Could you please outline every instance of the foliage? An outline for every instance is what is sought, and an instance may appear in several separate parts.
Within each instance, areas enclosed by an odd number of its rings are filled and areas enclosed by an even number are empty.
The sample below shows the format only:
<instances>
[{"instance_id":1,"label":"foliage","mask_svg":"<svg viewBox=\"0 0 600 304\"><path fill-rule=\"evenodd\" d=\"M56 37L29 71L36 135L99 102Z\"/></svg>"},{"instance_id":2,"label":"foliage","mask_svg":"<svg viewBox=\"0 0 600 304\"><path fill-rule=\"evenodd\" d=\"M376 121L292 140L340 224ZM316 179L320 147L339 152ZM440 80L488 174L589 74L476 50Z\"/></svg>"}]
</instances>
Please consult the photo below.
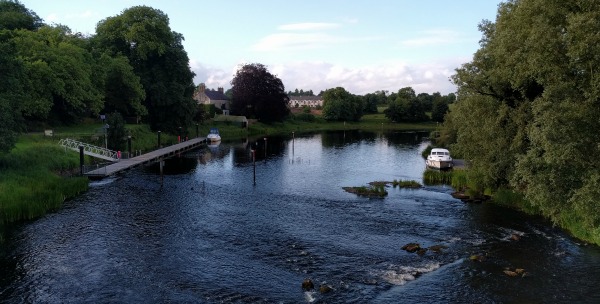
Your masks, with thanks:
<instances>
[{"instance_id":1,"label":"foliage","mask_svg":"<svg viewBox=\"0 0 600 304\"><path fill-rule=\"evenodd\" d=\"M406 87L399 90L395 100L389 102L388 108L385 111L386 118L396 122L417 122L426 121L428 118L425 112L425 108L419 101L413 89L409 87Z\"/></svg>"},{"instance_id":2,"label":"foliage","mask_svg":"<svg viewBox=\"0 0 600 304\"><path fill-rule=\"evenodd\" d=\"M289 96L315 96L312 90L305 91L302 89L298 90L297 87L294 92L290 91L286 94Z\"/></svg>"},{"instance_id":3,"label":"foliage","mask_svg":"<svg viewBox=\"0 0 600 304\"><path fill-rule=\"evenodd\" d=\"M151 129L174 132L180 127L190 126L196 110L195 102L192 98L194 87L193 80L194 74L189 67L189 59L182 45L183 38L181 34L171 31L168 17L162 11L145 6L137 6L124 10L120 15L107 18L99 22L96 29L97 34L94 38L94 44L112 56L123 55L127 57L140 79L145 92L144 106L148 109L148 117Z\"/></svg>"},{"instance_id":4,"label":"foliage","mask_svg":"<svg viewBox=\"0 0 600 304\"><path fill-rule=\"evenodd\" d=\"M326 90L323 94L323 99L324 103L323 108L323 116L326 120L333 121L359 121L363 114L363 107L361 99L356 96L351 94L341 87Z\"/></svg>"},{"instance_id":5,"label":"foliage","mask_svg":"<svg viewBox=\"0 0 600 304\"><path fill-rule=\"evenodd\" d=\"M453 174L454 176L454 171L450 170L446 171L438 170L432 170L428 169L430 170L425 170L423 174L423 180L426 185L435 185L444 184L448 185L452 184Z\"/></svg>"},{"instance_id":6,"label":"foliage","mask_svg":"<svg viewBox=\"0 0 600 304\"><path fill-rule=\"evenodd\" d=\"M422 185L416 181L412 180L394 180L392 183L393 187L408 188L418 188L422 187Z\"/></svg>"},{"instance_id":7,"label":"foliage","mask_svg":"<svg viewBox=\"0 0 600 304\"><path fill-rule=\"evenodd\" d=\"M284 85L281 80L269 72L264 65L257 63L244 65L239 69L231 82L232 86L232 93L231 112L235 115L242 115L248 117L254 117L261 121L266 123L283 121L290 113L288 107L289 98L285 93Z\"/></svg>"},{"instance_id":8,"label":"foliage","mask_svg":"<svg viewBox=\"0 0 600 304\"><path fill-rule=\"evenodd\" d=\"M125 138L127 134L125 127L125 121L122 116L118 111L113 113L109 114L106 122L109 126L107 133L108 149L116 151L123 151L125 148Z\"/></svg>"},{"instance_id":9,"label":"foliage","mask_svg":"<svg viewBox=\"0 0 600 304\"><path fill-rule=\"evenodd\" d=\"M49 118L53 121L67 124L76 122L82 117L88 114L97 115L102 107L102 96L99 90L92 81L94 74L94 60L89 52L81 46L79 38L73 36L68 28L59 26L53 27L45 26L36 31L19 30L15 31L13 40L17 48L16 55L24 61L27 81L27 91L30 95L23 107L23 114L30 119L45 120Z\"/></svg>"},{"instance_id":10,"label":"foliage","mask_svg":"<svg viewBox=\"0 0 600 304\"><path fill-rule=\"evenodd\" d=\"M28 9L17 0L0 0L0 30L11 30L22 29L34 31L43 25L42 20L36 13Z\"/></svg>"},{"instance_id":11,"label":"foliage","mask_svg":"<svg viewBox=\"0 0 600 304\"><path fill-rule=\"evenodd\" d=\"M102 54L100 67L105 69L104 83L103 86L105 102L103 113L110 113L117 112L124 116L142 117L148 113L146 107L141 103L145 98L145 92L142 86L140 77L136 75L132 67L129 63L128 58L121 55L116 55L115 57L111 57L106 54Z\"/></svg>"},{"instance_id":12,"label":"foliage","mask_svg":"<svg viewBox=\"0 0 600 304\"><path fill-rule=\"evenodd\" d=\"M66 152L59 148L54 141L38 140L29 136L22 136L15 148L11 153L0 156L0 169L3 173L0 177L0 224L36 218L52 210L59 208L66 199L71 198L83 191L87 190L88 184L87 178L62 178L57 174L68 174L78 168L78 154Z\"/></svg>"},{"instance_id":13,"label":"foliage","mask_svg":"<svg viewBox=\"0 0 600 304\"><path fill-rule=\"evenodd\" d=\"M557 223L565 226L576 221L588 231L598 229L599 221L588 211L599 209L597 193L590 185L600 170L599 164L589 161L590 157L600 153L600 102L600 78L595 70L600 63L600 39L597 34L600 30L600 4L593 1L574 1L512 0L500 4L496 22L484 21L479 25L483 35L480 48L475 54L472 61L463 65L451 79L459 87L457 101L452 104L444 126L447 139L453 142L453 148L470 160L471 168L469 177L481 184L480 188L492 188L509 187L524 194L526 202Z\"/></svg>"},{"instance_id":14,"label":"foliage","mask_svg":"<svg viewBox=\"0 0 600 304\"><path fill-rule=\"evenodd\" d=\"M20 61L9 55L14 52L15 48L6 38L6 34L0 33L0 127L0 152L7 152L13 148L22 125L20 107L25 96L23 81L24 77L24 67Z\"/></svg>"}]
</instances>

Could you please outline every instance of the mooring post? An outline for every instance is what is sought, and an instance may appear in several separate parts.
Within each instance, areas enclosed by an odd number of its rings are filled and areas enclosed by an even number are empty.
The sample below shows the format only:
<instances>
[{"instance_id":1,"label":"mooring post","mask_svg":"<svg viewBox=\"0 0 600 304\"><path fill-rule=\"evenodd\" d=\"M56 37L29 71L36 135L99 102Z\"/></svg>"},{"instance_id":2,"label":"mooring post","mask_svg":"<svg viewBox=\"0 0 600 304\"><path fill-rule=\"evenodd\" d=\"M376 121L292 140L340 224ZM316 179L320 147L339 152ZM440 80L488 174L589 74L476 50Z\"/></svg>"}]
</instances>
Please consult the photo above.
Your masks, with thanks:
<instances>
[{"instance_id":1,"label":"mooring post","mask_svg":"<svg viewBox=\"0 0 600 304\"><path fill-rule=\"evenodd\" d=\"M161 131L156 132L158 133L158 147L160 150L161 146Z\"/></svg>"},{"instance_id":2,"label":"mooring post","mask_svg":"<svg viewBox=\"0 0 600 304\"><path fill-rule=\"evenodd\" d=\"M84 148L81 144L79 147L80 161L80 175L82 175L83 177L84 171Z\"/></svg>"},{"instance_id":3,"label":"mooring post","mask_svg":"<svg viewBox=\"0 0 600 304\"><path fill-rule=\"evenodd\" d=\"M197 122L195 126L196 126L196 137L199 137L199 127Z\"/></svg>"},{"instance_id":4,"label":"mooring post","mask_svg":"<svg viewBox=\"0 0 600 304\"><path fill-rule=\"evenodd\" d=\"M253 185L256 185L256 168L255 155L255 151L257 150L253 149L252 152L253 168Z\"/></svg>"},{"instance_id":5,"label":"mooring post","mask_svg":"<svg viewBox=\"0 0 600 304\"><path fill-rule=\"evenodd\" d=\"M161 185L162 187L164 176L163 178L163 173L164 161L161 159L159 162L160 171Z\"/></svg>"},{"instance_id":6,"label":"mooring post","mask_svg":"<svg viewBox=\"0 0 600 304\"><path fill-rule=\"evenodd\" d=\"M132 150L131 140L131 136L128 136L128 158L131 158Z\"/></svg>"},{"instance_id":7,"label":"mooring post","mask_svg":"<svg viewBox=\"0 0 600 304\"><path fill-rule=\"evenodd\" d=\"M267 154L267 139L265 136L264 140L265 156L265 160L266 162Z\"/></svg>"}]
</instances>

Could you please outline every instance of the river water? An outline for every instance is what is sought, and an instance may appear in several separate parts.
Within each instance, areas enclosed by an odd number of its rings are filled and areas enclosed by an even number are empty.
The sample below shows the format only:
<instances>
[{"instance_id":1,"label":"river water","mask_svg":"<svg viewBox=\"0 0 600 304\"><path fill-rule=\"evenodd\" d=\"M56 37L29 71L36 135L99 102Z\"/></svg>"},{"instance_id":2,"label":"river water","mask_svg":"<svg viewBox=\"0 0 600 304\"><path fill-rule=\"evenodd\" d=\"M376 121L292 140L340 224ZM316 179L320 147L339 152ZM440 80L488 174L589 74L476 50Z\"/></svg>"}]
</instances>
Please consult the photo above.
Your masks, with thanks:
<instances>
[{"instance_id":1,"label":"river water","mask_svg":"<svg viewBox=\"0 0 600 304\"><path fill-rule=\"evenodd\" d=\"M119 176L91 183L90 191L65 204L64 208L37 220L9 227L0 248L0 303L396 303L600 303L600 249L577 241L542 219L489 204L467 204L453 198L449 186L426 186L420 189L387 188L389 195L383 199L360 198L341 189L346 186L361 186L373 181L414 180L421 182L425 165L420 153L428 143L424 133L327 132L320 134L281 138L254 139L250 142L226 143L193 151L167 161L162 180L157 166L134 169ZM438 252L430 250L421 255L401 250L402 246L413 241L422 247L445 246ZM315 290L305 291L300 287L306 278L315 284ZM256 146L256 164L254 168L250 151L251 146ZM318 291L322 284L331 290L325 293ZM505 271L520 272L517 276L508 276Z\"/></svg>"}]
</instances>

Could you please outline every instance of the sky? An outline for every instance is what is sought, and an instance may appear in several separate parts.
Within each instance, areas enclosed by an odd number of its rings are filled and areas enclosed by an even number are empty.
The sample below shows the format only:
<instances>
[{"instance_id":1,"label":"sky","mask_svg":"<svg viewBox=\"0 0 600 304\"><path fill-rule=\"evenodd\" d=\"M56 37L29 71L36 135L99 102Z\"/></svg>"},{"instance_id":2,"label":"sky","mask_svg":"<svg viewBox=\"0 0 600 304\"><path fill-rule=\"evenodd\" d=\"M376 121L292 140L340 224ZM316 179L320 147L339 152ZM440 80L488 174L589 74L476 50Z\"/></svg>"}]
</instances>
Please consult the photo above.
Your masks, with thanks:
<instances>
[{"instance_id":1,"label":"sky","mask_svg":"<svg viewBox=\"0 0 600 304\"><path fill-rule=\"evenodd\" d=\"M360 95L385 90L391 93L405 87L412 87L417 94L439 92L444 95L455 92L457 88L448 80L462 64L470 62L482 36L477 26L483 19L495 21L499 0L306 0L298 1L276 0L189 0L19 0L22 4L34 12L48 24L66 25L74 32L93 35L98 22L109 17L113 17L134 6L144 5L160 10L169 17L171 30L183 34L183 45L190 60L190 66L196 75L194 84L206 83L207 88L231 88L230 83L238 68L245 64L260 63L283 82L286 91L311 90L316 94L329 88L342 87L351 93Z\"/></svg>"}]
</instances>

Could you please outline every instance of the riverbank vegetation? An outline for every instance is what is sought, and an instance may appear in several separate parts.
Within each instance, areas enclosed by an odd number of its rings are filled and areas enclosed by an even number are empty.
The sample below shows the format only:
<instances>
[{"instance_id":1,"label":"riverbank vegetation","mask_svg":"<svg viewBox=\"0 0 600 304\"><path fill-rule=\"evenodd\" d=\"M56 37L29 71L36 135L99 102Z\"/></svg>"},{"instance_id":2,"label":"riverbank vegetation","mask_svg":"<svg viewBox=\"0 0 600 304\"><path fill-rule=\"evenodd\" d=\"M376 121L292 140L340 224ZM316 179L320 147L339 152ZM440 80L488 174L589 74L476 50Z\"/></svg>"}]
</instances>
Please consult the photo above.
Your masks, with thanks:
<instances>
[{"instance_id":1,"label":"riverbank vegetation","mask_svg":"<svg viewBox=\"0 0 600 304\"><path fill-rule=\"evenodd\" d=\"M515 205L524 210L541 214L579 238L600 245L600 187L600 166L592 158L600 153L600 79L595 68L600 64L598 35L600 7L591 1L550 2L541 0L507 1L500 4L496 21L484 21L479 25L483 35L480 46L472 61L463 65L451 79L458 87L457 101L450 105L439 140L469 161L468 182L471 191L496 193L504 203Z\"/></svg>"},{"instance_id":2,"label":"riverbank vegetation","mask_svg":"<svg viewBox=\"0 0 600 304\"><path fill-rule=\"evenodd\" d=\"M0 224L36 218L51 210L55 210L60 207L65 200L73 197L82 192L87 190L88 184L87 178L79 177L73 177L73 173L77 174L79 169L79 162L77 153L67 153L55 143L42 139L38 136L24 136L20 137L11 153L0 155L0 199Z\"/></svg>"}]
</instances>

